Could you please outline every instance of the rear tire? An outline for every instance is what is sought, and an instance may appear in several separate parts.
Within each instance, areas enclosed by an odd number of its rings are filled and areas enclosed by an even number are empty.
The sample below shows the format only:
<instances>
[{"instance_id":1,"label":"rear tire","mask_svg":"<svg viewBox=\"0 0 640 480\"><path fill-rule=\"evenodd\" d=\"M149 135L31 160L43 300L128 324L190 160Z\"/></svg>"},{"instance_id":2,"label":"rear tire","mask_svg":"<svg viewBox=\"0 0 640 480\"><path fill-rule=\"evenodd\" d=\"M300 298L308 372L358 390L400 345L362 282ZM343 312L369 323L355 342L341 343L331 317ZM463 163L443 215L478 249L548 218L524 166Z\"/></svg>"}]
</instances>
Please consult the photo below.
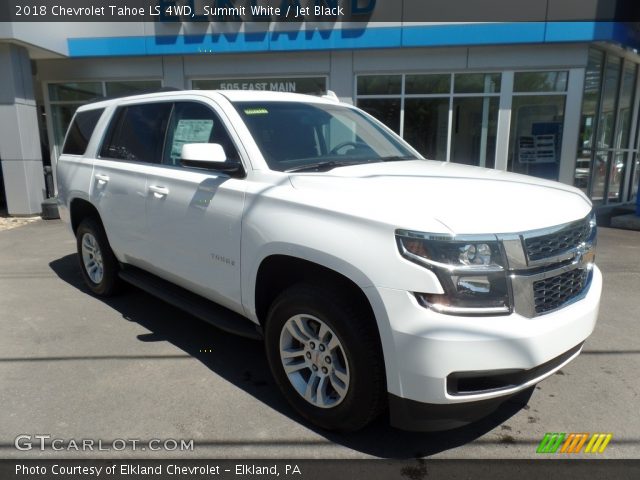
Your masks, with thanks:
<instances>
[{"instance_id":1,"label":"rear tire","mask_svg":"<svg viewBox=\"0 0 640 480\"><path fill-rule=\"evenodd\" d=\"M81 222L76 232L78 257L83 278L86 284L93 293L99 296L107 297L116 293L120 286L120 280L118 276L119 264L111 249L104 228L94 217L88 217Z\"/></svg>"},{"instance_id":2,"label":"rear tire","mask_svg":"<svg viewBox=\"0 0 640 480\"><path fill-rule=\"evenodd\" d=\"M386 404L386 385L382 352L375 322L365 308L358 308L335 288L305 284L298 284L287 289L276 299L269 310L265 330L265 345L270 368L279 388L296 411L310 422L325 429L348 432L361 429L381 413Z\"/></svg>"}]
</instances>

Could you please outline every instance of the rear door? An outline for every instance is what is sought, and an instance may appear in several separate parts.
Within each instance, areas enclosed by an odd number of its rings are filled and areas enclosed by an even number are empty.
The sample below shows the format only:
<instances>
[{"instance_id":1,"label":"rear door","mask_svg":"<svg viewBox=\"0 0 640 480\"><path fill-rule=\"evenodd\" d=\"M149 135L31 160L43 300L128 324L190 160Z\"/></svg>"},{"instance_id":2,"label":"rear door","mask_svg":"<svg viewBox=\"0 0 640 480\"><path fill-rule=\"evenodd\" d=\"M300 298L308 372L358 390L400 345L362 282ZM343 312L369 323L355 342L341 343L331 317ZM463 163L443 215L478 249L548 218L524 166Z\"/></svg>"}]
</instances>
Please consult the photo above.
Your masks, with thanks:
<instances>
[{"instance_id":1,"label":"rear door","mask_svg":"<svg viewBox=\"0 0 640 480\"><path fill-rule=\"evenodd\" d=\"M239 312L242 311L240 293L240 245L241 227L246 181L242 178L232 178L225 174L208 170L182 167L180 163L181 146L186 143L217 143L222 145L228 159L240 160L238 150L223 120L225 114L214 105L194 100L175 102L165 141L162 165L153 167L148 176L147 196L148 237L146 241L148 266L154 273Z\"/></svg>"},{"instance_id":2,"label":"rear door","mask_svg":"<svg viewBox=\"0 0 640 480\"><path fill-rule=\"evenodd\" d=\"M142 266L143 260L148 254L145 242L147 230L146 212L147 176L153 166L161 161L166 130L173 104L165 101L152 103L123 105L117 108L114 113L97 158L94 163L91 196L91 201L98 209L111 245L119 259L131 264Z\"/></svg>"},{"instance_id":3,"label":"rear door","mask_svg":"<svg viewBox=\"0 0 640 480\"><path fill-rule=\"evenodd\" d=\"M93 133L105 110L103 107L88 110L78 111L74 116L66 136L60 157L55 165L58 197L61 217L65 222L70 222L70 217L68 209L70 200L74 198L81 198L86 200L92 184L93 161L90 156L85 156L88 151L90 155L95 152L89 146Z\"/></svg>"}]
</instances>

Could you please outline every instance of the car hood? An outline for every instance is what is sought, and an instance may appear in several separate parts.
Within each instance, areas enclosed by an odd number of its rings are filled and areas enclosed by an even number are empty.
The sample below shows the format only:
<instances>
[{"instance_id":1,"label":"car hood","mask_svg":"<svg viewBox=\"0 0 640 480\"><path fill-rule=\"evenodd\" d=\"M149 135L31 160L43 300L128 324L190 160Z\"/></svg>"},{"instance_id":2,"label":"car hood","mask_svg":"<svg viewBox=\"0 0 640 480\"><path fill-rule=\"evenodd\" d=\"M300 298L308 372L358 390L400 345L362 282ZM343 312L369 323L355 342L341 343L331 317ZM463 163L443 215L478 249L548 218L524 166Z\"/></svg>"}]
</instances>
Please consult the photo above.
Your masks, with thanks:
<instances>
[{"instance_id":1,"label":"car hood","mask_svg":"<svg viewBox=\"0 0 640 480\"><path fill-rule=\"evenodd\" d=\"M583 193L574 187L533 177L489 169L436 161L417 160L366 164L338 168L322 173L291 173L290 178L291 183L305 203L353 216L384 222L394 227L439 233L465 234L504 233L521 232L566 223L586 216L591 211L591 203Z\"/></svg>"}]
</instances>

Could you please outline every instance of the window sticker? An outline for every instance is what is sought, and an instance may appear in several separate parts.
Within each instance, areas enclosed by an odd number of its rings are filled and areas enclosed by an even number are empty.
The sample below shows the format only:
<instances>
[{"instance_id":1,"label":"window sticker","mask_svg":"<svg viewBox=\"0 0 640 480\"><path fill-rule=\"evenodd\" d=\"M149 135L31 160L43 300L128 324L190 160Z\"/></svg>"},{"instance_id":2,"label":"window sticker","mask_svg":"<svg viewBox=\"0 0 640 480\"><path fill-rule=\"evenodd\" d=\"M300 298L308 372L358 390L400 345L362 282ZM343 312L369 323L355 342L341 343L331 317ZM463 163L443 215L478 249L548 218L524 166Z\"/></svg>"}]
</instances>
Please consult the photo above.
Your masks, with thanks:
<instances>
[{"instance_id":1,"label":"window sticker","mask_svg":"<svg viewBox=\"0 0 640 480\"><path fill-rule=\"evenodd\" d=\"M182 145L189 143L208 143L213 129L213 120L209 119L183 119L179 120L174 133L171 155L173 158L177 158L181 156Z\"/></svg>"},{"instance_id":2,"label":"window sticker","mask_svg":"<svg viewBox=\"0 0 640 480\"><path fill-rule=\"evenodd\" d=\"M267 114L269 113L267 109L265 108L248 108L250 109L245 109L244 112L247 115L262 115Z\"/></svg>"}]
</instances>

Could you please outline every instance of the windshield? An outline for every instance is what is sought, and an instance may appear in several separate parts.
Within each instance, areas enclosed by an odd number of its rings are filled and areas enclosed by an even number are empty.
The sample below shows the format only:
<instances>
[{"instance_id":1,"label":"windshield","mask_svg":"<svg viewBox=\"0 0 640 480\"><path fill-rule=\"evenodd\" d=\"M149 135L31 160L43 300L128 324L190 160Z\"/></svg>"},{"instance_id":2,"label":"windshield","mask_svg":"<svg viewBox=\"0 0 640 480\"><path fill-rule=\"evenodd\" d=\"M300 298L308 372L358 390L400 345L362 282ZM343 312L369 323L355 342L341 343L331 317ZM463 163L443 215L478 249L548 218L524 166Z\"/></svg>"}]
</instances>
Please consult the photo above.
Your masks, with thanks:
<instances>
[{"instance_id":1,"label":"windshield","mask_svg":"<svg viewBox=\"0 0 640 480\"><path fill-rule=\"evenodd\" d=\"M235 102L234 105L242 117L266 160L270 169L278 171L324 171L340 166L374 162L416 159L416 155L404 144L357 110L342 106L313 103L270 101L272 102Z\"/></svg>"}]
</instances>

